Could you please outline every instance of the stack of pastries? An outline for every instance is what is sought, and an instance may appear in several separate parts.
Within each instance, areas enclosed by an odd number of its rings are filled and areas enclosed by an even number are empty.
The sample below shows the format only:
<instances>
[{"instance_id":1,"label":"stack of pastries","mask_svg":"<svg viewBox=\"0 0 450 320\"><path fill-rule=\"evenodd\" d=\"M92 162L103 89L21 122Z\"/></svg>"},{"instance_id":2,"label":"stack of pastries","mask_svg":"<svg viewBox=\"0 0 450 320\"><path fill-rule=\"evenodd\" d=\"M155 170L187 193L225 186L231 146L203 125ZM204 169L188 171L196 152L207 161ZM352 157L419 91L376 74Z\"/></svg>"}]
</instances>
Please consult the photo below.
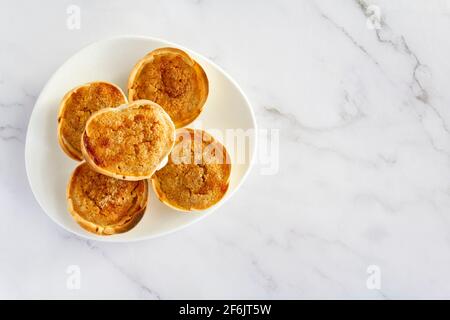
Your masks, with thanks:
<instances>
[{"instance_id":1,"label":"stack of pastries","mask_svg":"<svg viewBox=\"0 0 450 320\"><path fill-rule=\"evenodd\" d=\"M200 115L208 96L208 79L202 67L182 50L174 48L159 48L144 56L131 71L128 81L128 98L118 85L102 81L87 83L70 90L61 100L58 117L58 141L63 151L71 158L81 162L73 172L67 186L68 210L78 224L86 230L99 235L110 235L131 230L148 210L148 179L161 202L177 210L187 212L207 209L222 199L228 188L231 170L230 158L224 146L205 131L185 127Z\"/></svg>"}]
</instances>

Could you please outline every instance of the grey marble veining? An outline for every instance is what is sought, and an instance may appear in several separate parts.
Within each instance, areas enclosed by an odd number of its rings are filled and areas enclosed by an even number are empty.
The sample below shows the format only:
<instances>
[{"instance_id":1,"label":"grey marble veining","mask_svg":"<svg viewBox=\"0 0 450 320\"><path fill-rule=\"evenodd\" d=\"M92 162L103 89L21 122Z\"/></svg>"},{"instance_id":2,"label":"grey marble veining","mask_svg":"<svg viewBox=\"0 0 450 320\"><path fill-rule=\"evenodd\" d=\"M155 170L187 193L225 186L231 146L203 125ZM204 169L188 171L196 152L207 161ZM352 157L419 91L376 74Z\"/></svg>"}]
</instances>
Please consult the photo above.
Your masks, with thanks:
<instances>
[{"instance_id":1,"label":"grey marble veining","mask_svg":"<svg viewBox=\"0 0 450 320\"><path fill-rule=\"evenodd\" d=\"M0 226L0 298L135 298L142 299L199 298L450 298L450 89L450 1L354 1L350 0L280 1L77 1L81 14L81 29L69 30L66 24L69 1L46 2L2 1L0 13L0 194L2 222ZM279 169L276 175L261 175L261 164L256 166L238 193L208 219L169 236L137 243L117 244L88 241L67 233L52 222L39 208L28 185L23 159L27 124L35 102L48 77L71 55L90 42L120 34L142 34L166 39L188 47L212 59L233 76L251 99L260 129L280 129ZM78 265L81 276L81 288L74 290L67 287L68 266ZM367 287L368 267L375 265L381 271L379 288Z\"/></svg>"}]
</instances>

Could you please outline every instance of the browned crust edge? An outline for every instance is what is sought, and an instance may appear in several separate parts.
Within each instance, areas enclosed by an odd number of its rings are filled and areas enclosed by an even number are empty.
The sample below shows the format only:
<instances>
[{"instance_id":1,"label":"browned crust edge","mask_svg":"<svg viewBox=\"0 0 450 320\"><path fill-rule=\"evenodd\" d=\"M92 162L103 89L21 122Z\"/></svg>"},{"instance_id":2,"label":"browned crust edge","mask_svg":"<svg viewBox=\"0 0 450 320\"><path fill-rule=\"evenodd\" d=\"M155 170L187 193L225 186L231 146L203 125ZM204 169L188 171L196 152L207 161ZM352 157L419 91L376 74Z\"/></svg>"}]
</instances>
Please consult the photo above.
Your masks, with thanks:
<instances>
[{"instance_id":1,"label":"browned crust edge","mask_svg":"<svg viewBox=\"0 0 450 320\"><path fill-rule=\"evenodd\" d=\"M148 189L149 189L147 180L143 180L142 183L144 183L144 192L141 198L140 196L141 201L134 206L132 210L136 210L132 215L130 220L125 221L125 223L120 223L115 225L104 227L96 224L84 218L74 209L73 204L71 197L71 193L72 183L73 179L76 174L79 167L85 163L83 162L76 167L71 176L68 183L66 191L68 210L71 215L78 224L84 229L90 232L98 235L105 236L126 232L130 230L135 227L142 218L147 209L148 197Z\"/></svg>"},{"instance_id":2,"label":"browned crust edge","mask_svg":"<svg viewBox=\"0 0 450 320\"><path fill-rule=\"evenodd\" d=\"M208 78L203 68L184 51L176 48L167 47L165 48L159 48L152 51L145 56L140 60L137 63L133 68L129 76L127 88L128 90L128 100L133 101L136 90L132 89L133 84L136 78L139 74L144 65L152 61L153 61L155 55L163 55L165 54L180 55L184 61L193 67L195 71L200 84L200 101L197 109L197 113L193 114L191 117L178 122L174 122L176 128L181 128L193 122L202 112L209 93L209 83Z\"/></svg>"},{"instance_id":3,"label":"browned crust edge","mask_svg":"<svg viewBox=\"0 0 450 320\"><path fill-rule=\"evenodd\" d=\"M63 120L62 116L65 110L67 101L72 94L81 88L91 86L91 85L101 83L110 85L114 87L119 90L123 97L124 97L125 103L129 103L127 97L121 88L115 84L110 82L104 81L94 81L92 82L86 83L78 86L68 91L63 97L59 105L57 133L59 145L66 154L67 155L74 160L78 161L82 161L83 157L82 153L78 152L74 147L67 142L62 133L62 128Z\"/></svg>"},{"instance_id":4,"label":"browned crust edge","mask_svg":"<svg viewBox=\"0 0 450 320\"><path fill-rule=\"evenodd\" d=\"M58 126L58 141L60 146L65 153L72 159L78 161L82 161L83 159L82 154L80 154L68 143L60 132L61 132L61 130Z\"/></svg>"},{"instance_id":5,"label":"browned crust edge","mask_svg":"<svg viewBox=\"0 0 450 320\"><path fill-rule=\"evenodd\" d=\"M164 109L154 102L149 100L138 100L131 102L127 105L120 106L115 108L108 108L102 109L92 114L88 121L87 121L85 130L82 135L81 140L81 149L83 157L91 168L97 172L117 179L132 181L136 181L151 178L154 173L159 167L159 166L170 153L175 143L175 139L176 133L175 127L173 127L173 140L172 144L168 147L161 160L159 164L155 166L155 170L147 175L143 176L129 175L119 174L105 169L97 165L93 159L92 155L87 149L85 144L86 144L88 138L86 130L90 122L93 119L100 114L107 112L118 112L124 109L129 108L138 108L142 105L150 104L156 106L161 109L163 117L166 117L166 120L173 125L173 123L170 117L164 110Z\"/></svg>"},{"instance_id":6,"label":"browned crust edge","mask_svg":"<svg viewBox=\"0 0 450 320\"><path fill-rule=\"evenodd\" d=\"M155 174L151 179L152 186L156 195L160 201L169 207L178 211L185 212L200 212L205 211L216 205L221 202L227 193L229 189L230 179L231 179L232 167L231 160L230 163L230 174L226 182L226 189L223 193L221 198L216 202L205 208L198 208L192 207L189 209L176 205L169 200L161 189L159 181ZM195 130L201 131L202 135L206 133L210 137L211 137L213 142L220 143L218 140L217 140L210 134L207 131L199 129L184 128L181 130L187 130L191 132ZM225 146L221 143L225 151L227 159L229 160L231 159L227 150Z\"/></svg>"}]
</instances>

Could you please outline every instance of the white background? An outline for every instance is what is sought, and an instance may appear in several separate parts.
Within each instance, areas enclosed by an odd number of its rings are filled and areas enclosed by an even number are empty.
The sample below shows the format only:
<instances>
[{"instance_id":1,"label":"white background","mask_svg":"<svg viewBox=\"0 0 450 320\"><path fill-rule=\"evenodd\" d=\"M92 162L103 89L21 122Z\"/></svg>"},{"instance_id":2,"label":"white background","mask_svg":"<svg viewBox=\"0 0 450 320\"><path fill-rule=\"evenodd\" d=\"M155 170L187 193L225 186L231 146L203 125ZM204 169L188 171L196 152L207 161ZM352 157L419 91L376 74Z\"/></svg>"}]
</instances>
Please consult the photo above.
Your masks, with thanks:
<instances>
[{"instance_id":1,"label":"white background","mask_svg":"<svg viewBox=\"0 0 450 320\"><path fill-rule=\"evenodd\" d=\"M0 298L290 298L450 298L450 1L354 1L350 0L296 1L16 1L1 0L0 12ZM239 192L212 216L180 232L153 240L127 244L115 244L87 241L66 232L52 222L40 209L29 188L24 167L24 147L27 124L35 101L45 83L58 66L83 46L102 38L125 34L149 35L173 41L205 55L228 71L245 91L253 104L260 128L280 129L279 170L276 175L261 175L262 166L256 166ZM73 3L81 8L81 30L67 29L67 7ZM369 290L366 285L369 265L378 265L381 271L381 289ZM81 289L67 289L67 267L77 264L81 271ZM376 4L381 13L381 30L370 28L365 12L368 4Z\"/></svg>"}]
</instances>

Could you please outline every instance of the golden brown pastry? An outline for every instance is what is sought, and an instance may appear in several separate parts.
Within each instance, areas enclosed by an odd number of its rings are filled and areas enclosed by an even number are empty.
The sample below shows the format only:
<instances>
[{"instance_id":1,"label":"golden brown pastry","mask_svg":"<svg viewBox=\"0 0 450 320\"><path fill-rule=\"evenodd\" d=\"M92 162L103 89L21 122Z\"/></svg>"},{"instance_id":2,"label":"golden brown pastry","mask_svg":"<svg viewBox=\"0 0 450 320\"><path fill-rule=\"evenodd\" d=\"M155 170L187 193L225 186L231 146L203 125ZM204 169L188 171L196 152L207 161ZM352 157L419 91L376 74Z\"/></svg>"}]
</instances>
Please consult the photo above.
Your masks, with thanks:
<instances>
[{"instance_id":1,"label":"golden brown pastry","mask_svg":"<svg viewBox=\"0 0 450 320\"><path fill-rule=\"evenodd\" d=\"M148 185L146 180L138 181L125 181L112 178L98 173L91 169L87 163L82 162L74 171L69 182L67 189L68 210L79 225L88 231L100 235L109 235L126 232L134 227L140 220L145 212L148 196Z\"/></svg>"},{"instance_id":2,"label":"golden brown pastry","mask_svg":"<svg viewBox=\"0 0 450 320\"><path fill-rule=\"evenodd\" d=\"M82 138L82 153L87 162L95 171L118 179L129 180L138 180L150 178L156 170L166 158L173 146L175 139L175 127L168 114L156 103L146 100L139 100L118 108L109 108L98 111L88 119Z\"/></svg>"},{"instance_id":3,"label":"golden brown pastry","mask_svg":"<svg viewBox=\"0 0 450 320\"><path fill-rule=\"evenodd\" d=\"M71 90L64 96L60 104L58 119L58 137L59 143L65 153L72 158L76 160L82 160L82 156L80 143L82 134L87 120L91 114L101 109L108 107L116 107L127 102L126 96L119 87L111 83L105 82L93 82L82 85Z\"/></svg>"},{"instance_id":4,"label":"golden brown pastry","mask_svg":"<svg viewBox=\"0 0 450 320\"><path fill-rule=\"evenodd\" d=\"M182 50L174 48L160 48L151 52L139 61L133 69L129 77L128 84L128 96L130 101L142 99L148 99L154 101L163 107L170 116L177 128L187 125L196 119L201 112L208 96L208 80L206 74L200 65Z\"/></svg>"},{"instance_id":5,"label":"golden brown pastry","mask_svg":"<svg viewBox=\"0 0 450 320\"><path fill-rule=\"evenodd\" d=\"M231 170L231 165L229 156L224 146L206 132L201 130L184 128L177 131L176 143L169 157L168 162L165 167L155 172L152 178L153 187L158 197L162 202L175 209L183 211L204 210L212 206L222 199L228 189Z\"/></svg>"}]
</instances>

